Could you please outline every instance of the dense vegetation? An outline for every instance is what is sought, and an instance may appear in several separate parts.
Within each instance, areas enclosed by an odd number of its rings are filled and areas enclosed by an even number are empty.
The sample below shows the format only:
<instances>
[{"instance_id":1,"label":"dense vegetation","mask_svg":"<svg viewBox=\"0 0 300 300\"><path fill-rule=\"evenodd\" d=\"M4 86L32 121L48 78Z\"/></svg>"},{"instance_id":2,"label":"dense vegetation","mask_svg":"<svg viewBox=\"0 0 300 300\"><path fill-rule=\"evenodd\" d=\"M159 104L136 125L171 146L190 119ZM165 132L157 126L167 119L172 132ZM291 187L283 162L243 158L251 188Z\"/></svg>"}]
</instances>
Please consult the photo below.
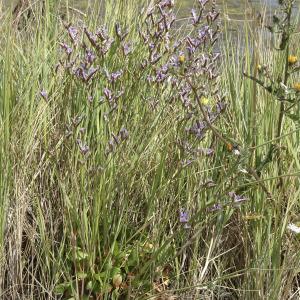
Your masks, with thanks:
<instances>
[{"instance_id":1,"label":"dense vegetation","mask_svg":"<svg viewBox=\"0 0 300 300\"><path fill-rule=\"evenodd\" d=\"M214 1L196 0L190 18L184 22L177 22L173 0L135 2L107 0L104 5L98 3L88 12L82 12L51 0L24 3L12 12L3 9L0 18L0 171L0 299L300 299L299 231L300 164L299 149L300 85L298 55L299 36L293 11L294 0L278 0L278 11L271 16L261 14L259 19L245 23L237 35L232 36Z\"/></svg>"}]
</instances>

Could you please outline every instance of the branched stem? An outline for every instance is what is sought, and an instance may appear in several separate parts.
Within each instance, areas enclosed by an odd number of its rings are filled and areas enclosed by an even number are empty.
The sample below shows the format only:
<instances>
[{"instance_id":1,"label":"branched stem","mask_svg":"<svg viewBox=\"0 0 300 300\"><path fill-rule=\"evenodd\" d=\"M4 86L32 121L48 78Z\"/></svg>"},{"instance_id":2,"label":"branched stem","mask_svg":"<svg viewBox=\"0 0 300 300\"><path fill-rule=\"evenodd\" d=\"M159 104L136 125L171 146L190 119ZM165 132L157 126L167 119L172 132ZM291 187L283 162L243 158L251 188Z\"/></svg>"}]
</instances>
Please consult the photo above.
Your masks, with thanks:
<instances>
[{"instance_id":1,"label":"branched stem","mask_svg":"<svg viewBox=\"0 0 300 300\"><path fill-rule=\"evenodd\" d=\"M189 79L186 79L193 92L200 109L205 121L206 122L208 126L215 135L217 137L223 142L226 144L228 144L228 142L222 135L218 130L216 127L214 127L209 118L202 104L196 88L191 82Z\"/></svg>"}]
</instances>

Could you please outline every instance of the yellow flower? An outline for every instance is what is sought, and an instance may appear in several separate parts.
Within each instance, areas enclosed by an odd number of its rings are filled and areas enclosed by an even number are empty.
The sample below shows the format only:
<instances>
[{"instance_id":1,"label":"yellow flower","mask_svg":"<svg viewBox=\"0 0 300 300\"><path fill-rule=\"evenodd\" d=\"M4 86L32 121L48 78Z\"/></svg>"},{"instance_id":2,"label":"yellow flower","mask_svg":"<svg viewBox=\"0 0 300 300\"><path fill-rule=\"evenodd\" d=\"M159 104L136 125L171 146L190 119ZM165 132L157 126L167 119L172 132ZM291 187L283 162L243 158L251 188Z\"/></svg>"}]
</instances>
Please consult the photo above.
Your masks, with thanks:
<instances>
[{"instance_id":1,"label":"yellow flower","mask_svg":"<svg viewBox=\"0 0 300 300\"><path fill-rule=\"evenodd\" d=\"M297 56L289 55L288 59L288 63L291 64L291 65L296 63L298 59Z\"/></svg>"},{"instance_id":2,"label":"yellow flower","mask_svg":"<svg viewBox=\"0 0 300 300\"><path fill-rule=\"evenodd\" d=\"M182 54L178 56L178 60L180 63L184 63L185 60L185 56Z\"/></svg>"},{"instance_id":3,"label":"yellow flower","mask_svg":"<svg viewBox=\"0 0 300 300\"><path fill-rule=\"evenodd\" d=\"M259 72L261 72L262 71L262 67L259 63L257 66L258 73Z\"/></svg>"},{"instance_id":4,"label":"yellow flower","mask_svg":"<svg viewBox=\"0 0 300 300\"><path fill-rule=\"evenodd\" d=\"M149 251L153 250L154 246L153 244L146 242L144 245L145 249Z\"/></svg>"},{"instance_id":5,"label":"yellow flower","mask_svg":"<svg viewBox=\"0 0 300 300\"><path fill-rule=\"evenodd\" d=\"M300 83L295 83L293 87L297 92L300 92Z\"/></svg>"},{"instance_id":6,"label":"yellow flower","mask_svg":"<svg viewBox=\"0 0 300 300\"><path fill-rule=\"evenodd\" d=\"M208 105L210 101L209 99L205 97L201 97L200 102L202 103L200 104L207 105Z\"/></svg>"}]
</instances>

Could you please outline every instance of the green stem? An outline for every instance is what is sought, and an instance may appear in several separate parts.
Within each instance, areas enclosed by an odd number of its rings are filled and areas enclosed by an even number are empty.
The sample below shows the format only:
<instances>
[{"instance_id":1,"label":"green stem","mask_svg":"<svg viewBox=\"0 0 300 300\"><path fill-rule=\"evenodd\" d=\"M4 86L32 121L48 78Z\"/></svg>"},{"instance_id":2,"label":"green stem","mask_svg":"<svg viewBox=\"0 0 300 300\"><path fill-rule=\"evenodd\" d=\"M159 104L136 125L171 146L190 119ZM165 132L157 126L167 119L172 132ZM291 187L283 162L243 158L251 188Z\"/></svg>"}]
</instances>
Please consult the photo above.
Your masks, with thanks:
<instances>
[{"instance_id":1,"label":"green stem","mask_svg":"<svg viewBox=\"0 0 300 300\"><path fill-rule=\"evenodd\" d=\"M289 5L287 9L287 24L285 30L287 30L287 33L286 31L282 34L287 34L286 48L285 53L285 68L283 78L283 83L286 87L289 75L289 64L288 60L290 48L290 34L291 22L292 6L292 2L291 2L287 5ZM278 124L277 129L276 138L280 137L281 135L283 124L284 117L285 107L284 101L281 101L278 119ZM279 186L279 187L283 187L283 180L281 176L282 174L282 168L280 155L277 162L278 168L278 176L280 177ZM279 140L280 144L281 140Z\"/></svg>"},{"instance_id":2,"label":"green stem","mask_svg":"<svg viewBox=\"0 0 300 300\"><path fill-rule=\"evenodd\" d=\"M285 68L283 77L283 81L284 85L286 85L288 80L289 74L288 69L289 71L289 64L288 60L290 47L290 36L291 18L292 8L292 4L290 3L288 8L287 11L287 27L286 27L288 31L287 34L287 41L285 55ZM280 106L280 108L278 120L277 132L276 137L279 137L281 134L283 124L283 120L285 108L284 101L281 101Z\"/></svg>"}]
</instances>

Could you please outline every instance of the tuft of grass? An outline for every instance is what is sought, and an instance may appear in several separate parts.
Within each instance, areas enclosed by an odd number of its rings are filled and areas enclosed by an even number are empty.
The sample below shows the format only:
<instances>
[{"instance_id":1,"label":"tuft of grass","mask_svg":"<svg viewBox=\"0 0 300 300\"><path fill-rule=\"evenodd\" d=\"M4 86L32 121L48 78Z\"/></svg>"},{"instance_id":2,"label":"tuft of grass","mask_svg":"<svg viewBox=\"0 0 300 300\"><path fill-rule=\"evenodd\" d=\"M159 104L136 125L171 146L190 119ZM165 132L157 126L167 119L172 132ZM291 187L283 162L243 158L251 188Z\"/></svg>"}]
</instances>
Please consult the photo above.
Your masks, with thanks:
<instances>
[{"instance_id":1,"label":"tuft of grass","mask_svg":"<svg viewBox=\"0 0 300 300\"><path fill-rule=\"evenodd\" d=\"M276 98L244 75L258 76L257 64L267 67L275 77L281 75L285 64L285 57L273 49L270 38L260 26L245 21L243 30L234 37L230 36L227 24L222 27L222 38L216 43L209 39L190 55L187 48L187 37L197 39L208 19L200 18L200 24L166 30L175 9L171 1L146 1L137 6L135 1L109 1L89 5L86 11L75 10L70 4L46 0L25 6L16 20L10 10L1 14L0 33L0 139L0 299L225 299L297 299L299 295L299 236L286 229L289 223L298 224L300 186L299 181L299 124L293 118L285 117L278 135L278 114L282 105ZM105 55L93 43L94 35L105 23L109 37L115 39ZM296 34L290 36L288 52L299 57ZM208 1L203 13L216 13L213 1ZM86 50L92 50L96 57L93 63L87 63ZM156 62L150 62L153 47L162 58ZM284 83L289 87L299 78L296 72ZM219 23L209 22L208 26L217 37ZM95 73L87 80L79 69ZM195 5L194 23L202 7ZM174 42L184 40L178 49L173 50ZM204 124L205 130L193 130L200 124ZM217 113L215 108L223 107L225 98L226 108ZM210 71L216 74L215 78L208 77ZM125 55L127 45L133 50ZM215 53L220 53L219 60L214 60ZM167 72L161 70L165 64L169 67ZM166 74L168 79L158 80ZM76 41L71 40L76 31Z\"/></svg>"}]
</instances>

